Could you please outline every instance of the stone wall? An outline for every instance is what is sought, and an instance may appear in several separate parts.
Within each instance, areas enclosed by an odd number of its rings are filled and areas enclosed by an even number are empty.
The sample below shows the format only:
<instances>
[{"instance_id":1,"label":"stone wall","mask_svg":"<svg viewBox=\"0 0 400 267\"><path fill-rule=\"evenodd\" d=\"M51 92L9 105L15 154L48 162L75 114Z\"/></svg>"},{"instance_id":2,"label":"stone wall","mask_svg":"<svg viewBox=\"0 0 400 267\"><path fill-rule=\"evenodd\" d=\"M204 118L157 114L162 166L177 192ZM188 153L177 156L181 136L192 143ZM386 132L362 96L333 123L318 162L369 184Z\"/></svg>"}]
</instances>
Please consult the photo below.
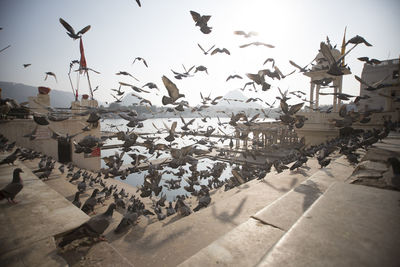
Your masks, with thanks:
<instances>
[{"instance_id":1,"label":"stone wall","mask_svg":"<svg viewBox=\"0 0 400 267\"><path fill-rule=\"evenodd\" d=\"M100 138L100 124L95 128L85 132L81 130L89 123L86 122L88 115L86 116L73 116L66 120L56 122L50 121L49 125L43 126L36 124L33 119L11 119L0 121L0 133L7 137L11 142L16 141L18 146L29 148L43 153L59 161L58 150L58 141L52 138L52 132L49 128L62 135L72 135L80 133L71 140L78 142L85 136L89 134ZM101 167L100 156L90 157L82 153L78 154L74 152L74 147L71 141L71 159L74 164L79 167L94 171L98 171ZM48 113L50 109L50 95L40 93L35 96L29 97L29 107L33 113L43 115ZM72 114L79 113L88 110L84 107L97 107L97 100L87 100L83 99L80 101L71 102ZM22 136L32 133L36 126L38 126L34 141Z\"/></svg>"},{"instance_id":2,"label":"stone wall","mask_svg":"<svg viewBox=\"0 0 400 267\"><path fill-rule=\"evenodd\" d=\"M81 129L88 124L85 122L86 118L84 116L84 120L76 119L71 119L59 122L50 122L50 124L46 126L38 125L38 129L36 134L36 138L32 140L23 136L32 132L37 125L32 119L16 119L3 121L0 125L0 133L7 137L11 142L16 141L17 145L23 147L30 148L43 153L54 158L54 159L58 160L58 141L51 138L52 133L49 129L50 126L55 131L62 134L68 133L71 135L81 132L82 133L71 139L77 142L80 140L86 135L90 134L95 136L100 137L100 126L90 131L84 132ZM100 157L85 157L84 153L79 153L81 154L74 153L74 149L73 144L71 144L72 154L72 162L79 167L94 171L98 171L101 166L100 161Z\"/></svg>"}]
</instances>

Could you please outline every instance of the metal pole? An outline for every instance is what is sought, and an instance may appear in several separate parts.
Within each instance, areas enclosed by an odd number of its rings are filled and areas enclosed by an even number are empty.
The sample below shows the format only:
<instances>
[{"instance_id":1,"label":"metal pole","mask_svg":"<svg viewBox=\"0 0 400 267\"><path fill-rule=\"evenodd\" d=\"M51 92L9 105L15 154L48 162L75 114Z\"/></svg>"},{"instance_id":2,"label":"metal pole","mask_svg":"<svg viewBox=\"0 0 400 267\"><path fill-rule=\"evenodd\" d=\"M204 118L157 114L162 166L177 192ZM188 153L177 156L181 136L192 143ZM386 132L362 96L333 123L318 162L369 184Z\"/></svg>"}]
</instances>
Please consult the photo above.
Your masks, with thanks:
<instances>
[{"instance_id":1,"label":"metal pole","mask_svg":"<svg viewBox=\"0 0 400 267\"><path fill-rule=\"evenodd\" d=\"M86 72L88 82L91 95L91 99L93 100L94 98L93 97L93 93L91 85L89 76L88 71L87 69Z\"/></svg>"}]
</instances>

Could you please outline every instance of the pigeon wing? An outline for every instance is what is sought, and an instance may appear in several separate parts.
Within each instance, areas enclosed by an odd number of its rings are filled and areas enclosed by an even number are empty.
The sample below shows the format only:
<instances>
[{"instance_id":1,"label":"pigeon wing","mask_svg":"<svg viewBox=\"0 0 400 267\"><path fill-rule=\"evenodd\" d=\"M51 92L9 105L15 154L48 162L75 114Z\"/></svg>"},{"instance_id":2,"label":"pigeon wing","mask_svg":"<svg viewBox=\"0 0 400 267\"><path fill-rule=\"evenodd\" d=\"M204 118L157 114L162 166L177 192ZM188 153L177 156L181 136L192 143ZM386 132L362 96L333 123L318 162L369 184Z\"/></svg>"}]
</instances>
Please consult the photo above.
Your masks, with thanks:
<instances>
[{"instance_id":1,"label":"pigeon wing","mask_svg":"<svg viewBox=\"0 0 400 267\"><path fill-rule=\"evenodd\" d=\"M163 76L162 79L163 83L167 90L169 95L173 100L174 101L178 99L179 97L179 90L175 84L165 76Z\"/></svg>"},{"instance_id":2,"label":"pigeon wing","mask_svg":"<svg viewBox=\"0 0 400 267\"><path fill-rule=\"evenodd\" d=\"M73 35L75 35L75 32L71 25L66 22L66 21L61 18L59 20L60 22L67 31Z\"/></svg>"},{"instance_id":3,"label":"pigeon wing","mask_svg":"<svg viewBox=\"0 0 400 267\"><path fill-rule=\"evenodd\" d=\"M103 215L105 214L100 214L100 215L92 217L86 224L94 231L98 234L100 235L101 234L107 229L110 223L109 219L108 221L108 216Z\"/></svg>"},{"instance_id":4,"label":"pigeon wing","mask_svg":"<svg viewBox=\"0 0 400 267\"><path fill-rule=\"evenodd\" d=\"M177 126L177 122L175 121L174 121L171 126L171 132L174 133L175 133L175 130Z\"/></svg>"},{"instance_id":5,"label":"pigeon wing","mask_svg":"<svg viewBox=\"0 0 400 267\"><path fill-rule=\"evenodd\" d=\"M245 35L247 34L243 31L234 31L234 34L239 35Z\"/></svg>"},{"instance_id":6,"label":"pigeon wing","mask_svg":"<svg viewBox=\"0 0 400 267\"><path fill-rule=\"evenodd\" d=\"M330 65L335 64L336 62L336 61L333 56L329 47L323 42L321 42L320 45L320 50L321 52L328 61Z\"/></svg>"},{"instance_id":7,"label":"pigeon wing","mask_svg":"<svg viewBox=\"0 0 400 267\"><path fill-rule=\"evenodd\" d=\"M89 25L85 27L78 32L77 35L81 34L82 35L88 31L89 29L90 31L91 26Z\"/></svg>"},{"instance_id":8,"label":"pigeon wing","mask_svg":"<svg viewBox=\"0 0 400 267\"><path fill-rule=\"evenodd\" d=\"M200 18L201 17L200 14L194 11L190 11L190 13L194 21L197 22Z\"/></svg>"},{"instance_id":9,"label":"pigeon wing","mask_svg":"<svg viewBox=\"0 0 400 267\"><path fill-rule=\"evenodd\" d=\"M289 63L295 67L299 69L302 69L300 66L291 60L289 60Z\"/></svg>"},{"instance_id":10,"label":"pigeon wing","mask_svg":"<svg viewBox=\"0 0 400 267\"><path fill-rule=\"evenodd\" d=\"M297 113L303 106L304 104L303 102L292 106L291 106L289 110L289 114L293 115L293 114Z\"/></svg>"},{"instance_id":11,"label":"pigeon wing","mask_svg":"<svg viewBox=\"0 0 400 267\"><path fill-rule=\"evenodd\" d=\"M15 197L15 195L19 193L22 190L23 186L22 184L18 183L11 183L6 186L6 187L1 190L2 194L4 194L5 197L10 198Z\"/></svg>"}]
</instances>

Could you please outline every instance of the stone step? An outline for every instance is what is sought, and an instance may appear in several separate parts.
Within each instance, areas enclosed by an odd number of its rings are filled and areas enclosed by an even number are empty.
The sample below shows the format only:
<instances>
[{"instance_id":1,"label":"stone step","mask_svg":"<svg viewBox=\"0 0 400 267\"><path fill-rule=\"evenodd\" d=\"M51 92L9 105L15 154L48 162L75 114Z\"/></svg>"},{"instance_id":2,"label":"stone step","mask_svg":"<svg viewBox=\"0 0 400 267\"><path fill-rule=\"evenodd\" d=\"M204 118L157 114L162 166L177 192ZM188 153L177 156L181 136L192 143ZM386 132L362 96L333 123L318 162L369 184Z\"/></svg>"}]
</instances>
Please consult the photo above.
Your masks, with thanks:
<instances>
[{"instance_id":1,"label":"stone step","mask_svg":"<svg viewBox=\"0 0 400 267\"><path fill-rule=\"evenodd\" d=\"M356 266L399 266L398 254L400 246L400 208L399 204L400 198L400 192L358 185L347 184L338 182L332 185L293 226L266 255L262 258L257 266Z\"/></svg>"},{"instance_id":2,"label":"stone step","mask_svg":"<svg viewBox=\"0 0 400 267\"><path fill-rule=\"evenodd\" d=\"M290 228L303 214L327 189L332 184L337 181L344 181L353 173L353 167L349 165L347 161L343 156L334 161L327 167L316 172L308 179L262 209L252 214L251 218L210 244L185 261L180 264L180 266L193 266L214 265L229 266L233 265L238 266L251 266L256 264L265 254Z\"/></svg>"},{"instance_id":3,"label":"stone step","mask_svg":"<svg viewBox=\"0 0 400 267\"><path fill-rule=\"evenodd\" d=\"M4 165L0 166L0 189L11 181L13 170L18 167L25 171L21 175L23 181L24 187L15 199L19 201L18 205L12 205L3 200L0 204L0 208L2 211L0 218L0 225L2 225L2 231L0 231L0 261L7 266L68 266L67 262L61 257L55 243L54 237L59 235L72 229L87 221L89 217L73 205L64 197L35 176L30 170L32 166L28 167L20 161L16 161L14 166L8 166ZM124 266L133 266L108 243L103 242L93 246L89 255L93 255L105 262L109 263L109 259L120 263ZM110 263L105 266L113 266Z\"/></svg>"},{"instance_id":4,"label":"stone step","mask_svg":"<svg viewBox=\"0 0 400 267\"><path fill-rule=\"evenodd\" d=\"M145 219L124 236L116 238L111 242L123 255L136 265L141 266L175 266L184 261L225 234L234 229L246 221L259 210L283 195L304 180L317 169L318 164L315 159L311 159L309 163L310 169L297 172L291 172L287 170L279 174L274 171L268 174L264 180L254 180L225 192L222 188L212 195L212 202L210 206L181 219L178 215L160 222L146 224Z\"/></svg>"}]
</instances>

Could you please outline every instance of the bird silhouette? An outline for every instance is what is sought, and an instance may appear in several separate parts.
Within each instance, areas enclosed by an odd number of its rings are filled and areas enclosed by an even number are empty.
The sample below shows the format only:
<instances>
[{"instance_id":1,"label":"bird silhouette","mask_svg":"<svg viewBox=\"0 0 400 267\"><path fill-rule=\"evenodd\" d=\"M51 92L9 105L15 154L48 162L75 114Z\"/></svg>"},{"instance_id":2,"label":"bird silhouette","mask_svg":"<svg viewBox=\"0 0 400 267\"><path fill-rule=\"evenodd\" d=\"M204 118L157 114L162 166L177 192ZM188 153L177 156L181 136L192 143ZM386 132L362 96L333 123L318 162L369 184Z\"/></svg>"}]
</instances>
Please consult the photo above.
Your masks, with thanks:
<instances>
[{"instance_id":1,"label":"bird silhouette","mask_svg":"<svg viewBox=\"0 0 400 267\"><path fill-rule=\"evenodd\" d=\"M238 46L241 48L244 48L252 45L257 46L264 46L270 48L274 48L275 46L273 45L261 42L260 42L256 41L258 42L253 42L246 44Z\"/></svg>"},{"instance_id":2,"label":"bird silhouette","mask_svg":"<svg viewBox=\"0 0 400 267\"><path fill-rule=\"evenodd\" d=\"M208 50L206 50L199 44L198 43L198 47L203 51L204 55L208 55L208 54L215 46L216 45L211 46Z\"/></svg>"},{"instance_id":3,"label":"bird silhouette","mask_svg":"<svg viewBox=\"0 0 400 267\"><path fill-rule=\"evenodd\" d=\"M57 81L56 74L52 72L46 72L45 75L46 73L44 80L47 80L48 75L49 76L53 76L55 79L57 83Z\"/></svg>"},{"instance_id":4,"label":"bird silhouette","mask_svg":"<svg viewBox=\"0 0 400 267\"><path fill-rule=\"evenodd\" d=\"M135 60L142 61L145 66L148 67L148 65L145 59L141 57L136 57L132 63L132 65L137 61Z\"/></svg>"},{"instance_id":5,"label":"bird silhouette","mask_svg":"<svg viewBox=\"0 0 400 267\"><path fill-rule=\"evenodd\" d=\"M236 35L240 35L246 38L248 38L253 36L257 36L259 34L256 32L252 31L248 32L242 31L234 31L233 33Z\"/></svg>"},{"instance_id":6,"label":"bird silhouette","mask_svg":"<svg viewBox=\"0 0 400 267\"><path fill-rule=\"evenodd\" d=\"M382 63L383 62L377 59L371 58L371 59L368 57L358 57L360 58L356 58L359 60L365 62L370 65L377 65Z\"/></svg>"},{"instance_id":7,"label":"bird silhouette","mask_svg":"<svg viewBox=\"0 0 400 267\"><path fill-rule=\"evenodd\" d=\"M61 18L59 18L59 21L67 31L67 35L71 37L71 38L75 40L81 38L81 36L89 30L91 26L89 25L83 28L79 31L76 34L75 31L70 24L69 24L64 20Z\"/></svg>"},{"instance_id":8,"label":"bird silhouette","mask_svg":"<svg viewBox=\"0 0 400 267\"><path fill-rule=\"evenodd\" d=\"M175 101L182 97L186 96L184 95L179 93L179 90L175 84L165 76L163 76L162 79L163 82L165 87L166 87L169 96L163 96L162 101L163 105L171 104L175 103Z\"/></svg>"},{"instance_id":9,"label":"bird silhouette","mask_svg":"<svg viewBox=\"0 0 400 267\"><path fill-rule=\"evenodd\" d=\"M205 34L209 34L211 32L212 28L207 25L208 22L211 17L210 15L201 15L198 13L194 11L190 11L190 13L194 21L196 26L200 27L200 31Z\"/></svg>"},{"instance_id":10,"label":"bird silhouette","mask_svg":"<svg viewBox=\"0 0 400 267\"><path fill-rule=\"evenodd\" d=\"M239 79L243 79L240 75L234 74L236 75L229 75L226 80L227 81L229 81L231 79L235 79L235 78Z\"/></svg>"},{"instance_id":11,"label":"bird silhouette","mask_svg":"<svg viewBox=\"0 0 400 267\"><path fill-rule=\"evenodd\" d=\"M222 48L215 48L211 53L211 55L213 55L217 53L226 53L226 54L230 55L230 53L228 49L224 48L220 49Z\"/></svg>"},{"instance_id":12,"label":"bird silhouette","mask_svg":"<svg viewBox=\"0 0 400 267\"><path fill-rule=\"evenodd\" d=\"M349 43L357 45L358 44L364 43L367 46L371 46L373 45L368 42L362 37L358 35L357 35L353 37L346 42L345 46L347 46Z\"/></svg>"},{"instance_id":13,"label":"bird silhouette","mask_svg":"<svg viewBox=\"0 0 400 267\"><path fill-rule=\"evenodd\" d=\"M140 81L131 74L125 71L118 71L120 72L116 73L116 75L122 75L129 76L133 78L137 81Z\"/></svg>"}]
</instances>

